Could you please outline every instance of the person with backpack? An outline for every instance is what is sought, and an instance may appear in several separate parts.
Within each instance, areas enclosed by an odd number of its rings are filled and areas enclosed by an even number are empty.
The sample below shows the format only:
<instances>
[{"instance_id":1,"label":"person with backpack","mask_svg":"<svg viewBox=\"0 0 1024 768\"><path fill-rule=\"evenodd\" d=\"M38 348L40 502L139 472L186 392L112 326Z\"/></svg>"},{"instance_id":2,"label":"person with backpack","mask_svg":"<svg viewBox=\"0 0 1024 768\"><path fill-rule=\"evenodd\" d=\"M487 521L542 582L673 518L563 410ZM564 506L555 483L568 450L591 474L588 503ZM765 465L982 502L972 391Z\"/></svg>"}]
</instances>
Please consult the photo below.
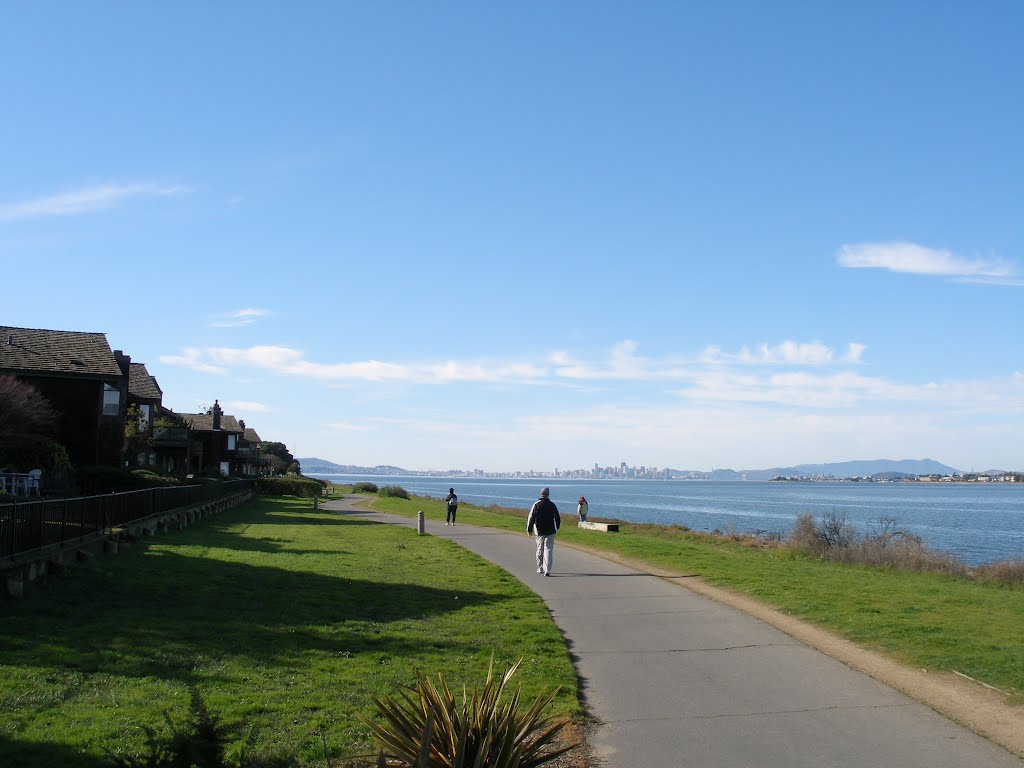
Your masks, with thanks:
<instances>
[{"instance_id":1,"label":"person with backpack","mask_svg":"<svg viewBox=\"0 0 1024 768\"><path fill-rule=\"evenodd\" d=\"M454 491L454 488L450 488L448 494L445 498L446 506L446 521L445 525L450 525L454 526L455 522L458 503L458 499Z\"/></svg>"},{"instance_id":2,"label":"person with backpack","mask_svg":"<svg viewBox=\"0 0 1024 768\"><path fill-rule=\"evenodd\" d=\"M534 504L529 513L527 524L527 533L535 535L537 547L536 551L537 567L537 572L550 577L553 563L553 556L554 538L560 526L560 517L557 507L549 498L550 492L549 488L545 487L541 490L540 497Z\"/></svg>"},{"instance_id":3,"label":"person with backpack","mask_svg":"<svg viewBox=\"0 0 1024 768\"><path fill-rule=\"evenodd\" d=\"M578 519L579 522L586 522L589 506L587 501L584 496L580 496L577 509Z\"/></svg>"}]
</instances>

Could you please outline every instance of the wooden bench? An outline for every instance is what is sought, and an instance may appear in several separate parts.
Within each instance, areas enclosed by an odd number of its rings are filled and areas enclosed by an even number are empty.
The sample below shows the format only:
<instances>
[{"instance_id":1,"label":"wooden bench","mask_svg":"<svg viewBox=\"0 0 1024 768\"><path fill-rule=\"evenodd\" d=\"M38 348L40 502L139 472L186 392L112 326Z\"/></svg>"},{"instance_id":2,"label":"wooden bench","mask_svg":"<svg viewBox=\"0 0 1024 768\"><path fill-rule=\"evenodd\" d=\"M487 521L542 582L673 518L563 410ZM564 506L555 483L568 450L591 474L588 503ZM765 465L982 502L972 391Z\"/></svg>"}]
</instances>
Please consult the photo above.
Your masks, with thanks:
<instances>
[{"instance_id":1,"label":"wooden bench","mask_svg":"<svg viewBox=\"0 0 1024 768\"><path fill-rule=\"evenodd\" d=\"M582 522L578 522L578 526L582 528L607 532L619 532L619 527L617 523Z\"/></svg>"}]
</instances>

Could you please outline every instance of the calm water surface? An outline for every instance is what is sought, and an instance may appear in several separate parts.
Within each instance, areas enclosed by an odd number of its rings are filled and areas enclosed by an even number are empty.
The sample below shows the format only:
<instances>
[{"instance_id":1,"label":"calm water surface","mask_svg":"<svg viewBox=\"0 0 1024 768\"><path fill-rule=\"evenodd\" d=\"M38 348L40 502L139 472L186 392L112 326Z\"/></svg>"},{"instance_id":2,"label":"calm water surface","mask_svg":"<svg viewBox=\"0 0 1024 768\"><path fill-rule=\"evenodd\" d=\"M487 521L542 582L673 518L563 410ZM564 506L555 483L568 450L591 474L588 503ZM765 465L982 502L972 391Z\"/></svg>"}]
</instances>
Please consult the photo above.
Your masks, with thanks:
<instances>
[{"instance_id":1,"label":"calm water surface","mask_svg":"<svg viewBox=\"0 0 1024 768\"><path fill-rule=\"evenodd\" d=\"M797 516L808 512L817 516L831 512L845 513L848 520L862 532L876 526L880 517L894 516L899 527L917 534L933 549L952 552L971 565L1007 559L1024 559L1024 484L936 484L733 482L629 480L550 480L551 496L562 513L574 513L578 496L587 496L591 516L666 525L686 525L693 529L788 534ZM391 477L324 474L316 476L337 482L373 481L379 485L396 484L417 495L442 499L453 486L461 500L475 505L529 508L546 481L536 480L409 476Z\"/></svg>"}]
</instances>

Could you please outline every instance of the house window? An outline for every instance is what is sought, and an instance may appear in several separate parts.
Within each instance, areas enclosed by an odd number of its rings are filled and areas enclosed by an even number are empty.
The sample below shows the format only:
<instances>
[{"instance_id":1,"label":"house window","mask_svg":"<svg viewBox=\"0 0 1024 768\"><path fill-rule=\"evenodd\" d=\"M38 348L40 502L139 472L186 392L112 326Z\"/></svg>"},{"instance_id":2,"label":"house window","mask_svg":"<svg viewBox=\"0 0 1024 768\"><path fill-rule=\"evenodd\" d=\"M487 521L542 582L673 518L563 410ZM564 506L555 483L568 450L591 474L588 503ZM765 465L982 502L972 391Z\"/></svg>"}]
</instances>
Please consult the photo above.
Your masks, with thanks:
<instances>
[{"instance_id":1,"label":"house window","mask_svg":"<svg viewBox=\"0 0 1024 768\"><path fill-rule=\"evenodd\" d=\"M148 431L150 421L151 405L147 404L143 404L139 406L140 414L140 427L142 431Z\"/></svg>"},{"instance_id":2,"label":"house window","mask_svg":"<svg viewBox=\"0 0 1024 768\"><path fill-rule=\"evenodd\" d=\"M236 450L236 435L227 435L227 450Z\"/></svg>"},{"instance_id":3,"label":"house window","mask_svg":"<svg viewBox=\"0 0 1024 768\"><path fill-rule=\"evenodd\" d=\"M120 389L104 382L103 405L103 416L118 416L120 413L120 402L121 394Z\"/></svg>"},{"instance_id":4,"label":"house window","mask_svg":"<svg viewBox=\"0 0 1024 768\"><path fill-rule=\"evenodd\" d=\"M220 463L219 467L220 469L220 474L223 476L228 476L230 473L230 466L229 462L225 461Z\"/></svg>"}]
</instances>

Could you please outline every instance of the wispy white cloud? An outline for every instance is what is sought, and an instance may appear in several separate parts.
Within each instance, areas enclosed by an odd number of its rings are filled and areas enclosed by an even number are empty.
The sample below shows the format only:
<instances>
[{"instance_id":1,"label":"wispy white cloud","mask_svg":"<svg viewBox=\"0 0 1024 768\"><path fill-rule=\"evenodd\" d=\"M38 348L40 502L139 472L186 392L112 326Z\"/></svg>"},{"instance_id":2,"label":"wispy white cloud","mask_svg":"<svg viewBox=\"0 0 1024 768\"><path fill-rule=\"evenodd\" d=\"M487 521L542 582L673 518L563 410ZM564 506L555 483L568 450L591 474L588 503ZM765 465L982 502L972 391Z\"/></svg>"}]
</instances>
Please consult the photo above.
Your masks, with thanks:
<instances>
[{"instance_id":1,"label":"wispy white cloud","mask_svg":"<svg viewBox=\"0 0 1024 768\"><path fill-rule=\"evenodd\" d=\"M255 308L245 308L221 316L210 323L210 327L240 327L250 325L259 319L273 314L272 310Z\"/></svg>"},{"instance_id":2,"label":"wispy white cloud","mask_svg":"<svg viewBox=\"0 0 1024 768\"><path fill-rule=\"evenodd\" d=\"M847 345L847 350L843 359L844 361L852 364L856 364L861 362L863 355L867 348L865 344L856 342L852 342Z\"/></svg>"},{"instance_id":3,"label":"wispy white cloud","mask_svg":"<svg viewBox=\"0 0 1024 768\"><path fill-rule=\"evenodd\" d=\"M169 365L189 368L197 371L221 375L226 375L228 371L222 366L218 366L208 362L202 351L197 348L186 348L178 355L159 355L159 362Z\"/></svg>"},{"instance_id":4,"label":"wispy white cloud","mask_svg":"<svg viewBox=\"0 0 1024 768\"><path fill-rule=\"evenodd\" d=\"M700 357L701 362L712 364L726 363L748 365L774 365L778 364L801 365L824 365L832 363L835 358L835 353L829 346L817 341L802 343L788 340L774 346L761 344L752 351L747 347L742 347L737 353L726 353L716 346L708 346Z\"/></svg>"},{"instance_id":5,"label":"wispy white cloud","mask_svg":"<svg viewBox=\"0 0 1024 768\"><path fill-rule=\"evenodd\" d=\"M123 185L109 184L83 188L64 193L37 199L0 205L0 220L9 221L45 217L74 215L112 207L121 202L131 198L153 196L159 197L187 193L191 189L177 185L160 185L152 183L136 183Z\"/></svg>"},{"instance_id":6,"label":"wispy white cloud","mask_svg":"<svg viewBox=\"0 0 1024 768\"><path fill-rule=\"evenodd\" d=\"M927 392L921 387L896 385L883 379L866 377L846 372L825 375L807 372L792 372L761 375L724 370L703 372L696 375L691 385L676 391L677 395L689 400L705 402L723 402L773 404L809 408L844 408L853 406L865 400L904 402L920 401Z\"/></svg>"},{"instance_id":7,"label":"wispy white cloud","mask_svg":"<svg viewBox=\"0 0 1024 768\"><path fill-rule=\"evenodd\" d=\"M333 430L345 432L352 431L365 431L367 427L353 424L346 422L333 422L326 425Z\"/></svg>"},{"instance_id":8,"label":"wispy white cloud","mask_svg":"<svg viewBox=\"0 0 1024 768\"><path fill-rule=\"evenodd\" d=\"M878 377L867 377L851 372L839 372L826 374L804 371L770 374L745 373L727 369L697 373L688 386L675 390L674 394L688 401L707 403L739 403L794 407L802 409L846 409L867 404L897 407L902 414L917 408L939 407L951 411L985 413L1024 411L1024 382L1012 376L978 380L956 380L941 382L901 383Z\"/></svg>"},{"instance_id":9,"label":"wispy white cloud","mask_svg":"<svg viewBox=\"0 0 1024 768\"><path fill-rule=\"evenodd\" d=\"M776 345L760 344L752 350L745 346L735 353L727 353L717 346L707 346L698 359L700 363L711 365L727 364L749 366L779 365L800 366L822 366L837 363L858 364L867 348L863 343L853 342L848 344L845 353L839 354L832 348L818 341L806 342L806 343L787 340Z\"/></svg>"},{"instance_id":10,"label":"wispy white cloud","mask_svg":"<svg viewBox=\"0 0 1024 768\"><path fill-rule=\"evenodd\" d=\"M640 355L637 344L628 341L588 356L564 349L533 361L379 361L315 362L301 350L284 346L188 349L173 357L194 367L205 366L237 376L274 374L291 378L295 388L311 384L305 391L340 387L358 394L322 422L326 450L338 448L337 435L349 434L375 462L423 467L424 456L442 456L446 466L504 468L493 464L497 444L504 455L521 457L534 469L616 462L624 456L685 469L770 466L764 457L780 466L807 461L840 460L892 450L893 455L957 455L965 440L982 439L989 429L992 444L1010 445L1024 413L1024 373L1015 370L991 379L919 381L864 375L861 365L867 347L858 342L832 347L820 342L749 345L745 354L722 352L688 359ZM435 402L410 385L438 386L455 381L477 386L483 396L473 395L471 385ZM552 402L534 395L536 386L570 387L573 393ZM595 390L585 390L563 368L578 376L606 377ZM500 405L491 395L498 386L503 389Z\"/></svg>"},{"instance_id":11,"label":"wispy white cloud","mask_svg":"<svg viewBox=\"0 0 1024 768\"><path fill-rule=\"evenodd\" d=\"M262 403L250 401L229 401L224 404L225 408L228 408L234 411L266 413L273 411L270 407Z\"/></svg>"},{"instance_id":12,"label":"wispy white cloud","mask_svg":"<svg viewBox=\"0 0 1024 768\"><path fill-rule=\"evenodd\" d=\"M837 256L838 265L849 268L880 268L894 272L954 278L960 281L1010 285L1024 285L1015 265L1005 259L976 257L967 259L944 249L934 249L908 242L846 244L842 246Z\"/></svg>"},{"instance_id":13,"label":"wispy white cloud","mask_svg":"<svg viewBox=\"0 0 1024 768\"><path fill-rule=\"evenodd\" d=\"M477 361L444 361L432 363L396 363L374 360L334 363L321 363L307 360L301 350L281 346L267 345L244 348L209 347L201 355L206 364L218 370L249 366L273 371L281 374L322 380L414 383L493 382L519 381L544 377L545 368L531 364L514 362L497 364ZM168 362L196 367L198 350L188 350L186 356L169 356Z\"/></svg>"},{"instance_id":14,"label":"wispy white cloud","mask_svg":"<svg viewBox=\"0 0 1024 768\"><path fill-rule=\"evenodd\" d=\"M548 358L555 376L564 379L594 381L653 381L677 378L685 375L685 362L676 358L659 358L645 357L638 354L639 344L632 340L624 340L613 345L607 355L601 358L586 361L575 359L566 351L555 352Z\"/></svg>"},{"instance_id":15,"label":"wispy white cloud","mask_svg":"<svg viewBox=\"0 0 1024 768\"><path fill-rule=\"evenodd\" d=\"M645 357L638 354L638 343L627 339L612 346L606 354L590 359L575 358L567 351L553 352L545 361L513 360L450 360L431 362L413 362L370 360L343 362L318 362L307 359L303 350L277 345L261 345L243 348L226 347L188 348L181 354L161 357L161 362L220 373L230 370L237 375L243 368L256 368L286 375L333 382L387 382L417 384L477 383L540 385L579 382L669 382L690 381L707 369L733 365L808 367L859 363L866 349L864 344L850 343L842 355L821 342L800 343L788 340L773 346L762 344L753 351L745 347L736 353L726 353L717 347L709 347L695 360L686 361L677 357ZM258 316L266 310L243 310L245 317Z\"/></svg>"}]
</instances>

